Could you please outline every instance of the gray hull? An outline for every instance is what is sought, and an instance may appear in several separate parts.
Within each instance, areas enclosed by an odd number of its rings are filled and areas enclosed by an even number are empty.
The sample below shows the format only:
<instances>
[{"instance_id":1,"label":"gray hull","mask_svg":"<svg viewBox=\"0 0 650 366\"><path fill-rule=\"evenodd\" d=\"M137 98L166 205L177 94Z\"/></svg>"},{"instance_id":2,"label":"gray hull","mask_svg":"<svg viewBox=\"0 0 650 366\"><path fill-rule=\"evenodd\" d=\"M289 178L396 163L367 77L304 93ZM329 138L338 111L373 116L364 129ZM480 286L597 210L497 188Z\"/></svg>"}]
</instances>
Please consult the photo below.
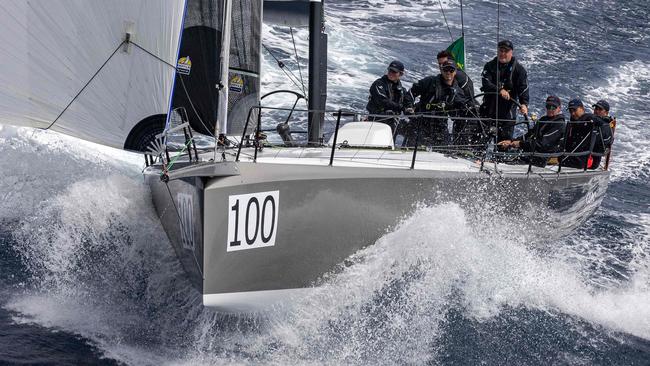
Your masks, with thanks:
<instances>
[{"instance_id":1,"label":"gray hull","mask_svg":"<svg viewBox=\"0 0 650 366\"><path fill-rule=\"evenodd\" d=\"M530 228L546 235L560 236L572 230L597 208L607 188L608 175L605 171L527 174L523 171L495 173L475 171L444 171L301 165L241 162L236 165L237 175L188 177L162 183L156 174L148 175L156 207L167 232L194 285L204 296L204 304L228 311L253 310L279 298L286 298L293 290L312 287L325 273L333 270L352 254L375 241L416 209L416 204L457 203L473 212L487 210L495 215L511 215L531 224ZM237 249L232 251L235 209L243 210L247 209L246 229L240 229L245 223L241 218ZM246 241L255 235L269 239L273 236L272 246L249 245ZM245 201L248 194L263 193L256 202ZM233 197L244 197L241 206L233 206ZM264 194L276 196L262 203ZM264 208L266 223L258 215Z\"/></svg>"}]
</instances>

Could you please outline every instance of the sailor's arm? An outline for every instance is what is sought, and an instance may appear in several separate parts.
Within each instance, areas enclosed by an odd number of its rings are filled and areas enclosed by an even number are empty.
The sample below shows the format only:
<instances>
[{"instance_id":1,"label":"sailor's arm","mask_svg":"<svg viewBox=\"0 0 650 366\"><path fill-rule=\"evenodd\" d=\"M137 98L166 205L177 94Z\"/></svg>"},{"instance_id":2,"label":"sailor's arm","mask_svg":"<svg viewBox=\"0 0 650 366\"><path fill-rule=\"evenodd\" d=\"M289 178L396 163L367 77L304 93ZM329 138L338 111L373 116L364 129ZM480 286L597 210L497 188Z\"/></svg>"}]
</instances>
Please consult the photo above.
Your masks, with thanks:
<instances>
[{"instance_id":1,"label":"sailor's arm","mask_svg":"<svg viewBox=\"0 0 650 366\"><path fill-rule=\"evenodd\" d=\"M469 76L464 72L460 69L457 73L456 79L460 87L463 91L466 97L471 98L472 102L474 101L474 88L473 83Z\"/></svg>"},{"instance_id":2,"label":"sailor's arm","mask_svg":"<svg viewBox=\"0 0 650 366\"><path fill-rule=\"evenodd\" d=\"M481 76L482 76L481 80L482 82L481 91L485 92L486 93L496 93L497 91L497 86L495 82L491 79L495 76L493 72L488 68L489 63L487 63L484 67Z\"/></svg>"},{"instance_id":3,"label":"sailor's arm","mask_svg":"<svg viewBox=\"0 0 650 366\"><path fill-rule=\"evenodd\" d=\"M405 90L404 88L403 106L404 110L405 113L410 114L414 113L414 98L410 91Z\"/></svg>"}]
</instances>

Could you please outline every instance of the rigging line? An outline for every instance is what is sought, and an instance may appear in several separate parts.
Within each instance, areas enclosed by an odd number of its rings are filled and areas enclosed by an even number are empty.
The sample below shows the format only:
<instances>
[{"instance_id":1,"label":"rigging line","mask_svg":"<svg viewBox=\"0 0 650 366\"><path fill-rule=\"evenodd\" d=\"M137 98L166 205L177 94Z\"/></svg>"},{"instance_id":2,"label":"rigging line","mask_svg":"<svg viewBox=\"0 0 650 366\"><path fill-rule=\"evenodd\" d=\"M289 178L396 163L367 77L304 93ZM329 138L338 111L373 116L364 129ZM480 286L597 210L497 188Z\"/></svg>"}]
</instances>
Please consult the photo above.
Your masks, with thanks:
<instances>
[{"instance_id":1,"label":"rigging line","mask_svg":"<svg viewBox=\"0 0 650 366\"><path fill-rule=\"evenodd\" d=\"M157 55L148 50L141 46L137 43L133 41L130 41L129 43L134 45L138 48L142 50L144 52L153 57L157 60L175 69L176 69L176 65L172 64L171 64Z\"/></svg>"},{"instance_id":2,"label":"rigging line","mask_svg":"<svg viewBox=\"0 0 650 366\"><path fill-rule=\"evenodd\" d=\"M179 74L180 81L181 79L181 84L190 104L191 107L198 119L202 126L209 132L211 137L215 137L213 133L211 132L210 128L208 128L202 119L194 105L188 91L187 90L182 76L180 75Z\"/></svg>"},{"instance_id":3,"label":"rigging line","mask_svg":"<svg viewBox=\"0 0 650 366\"><path fill-rule=\"evenodd\" d=\"M276 57L275 56L267 46L263 43L262 42L262 47L271 55L282 71L288 76L287 72L291 73L291 75L294 79L292 79L289 77L299 89L300 87L295 80L298 80L298 78L292 71L285 68L286 65Z\"/></svg>"},{"instance_id":4,"label":"rigging line","mask_svg":"<svg viewBox=\"0 0 650 366\"><path fill-rule=\"evenodd\" d=\"M44 128L45 130L49 130L61 117L88 86L95 78L113 57L121 47L125 44L132 44L146 53L165 64L175 69L176 69L176 66L169 63L158 56L147 50L135 42L131 41L123 40L99 68L88 81L68 104L60 113L48 127Z\"/></svg>"},{"instance_id":5,"label":"rigging line","mask_svg":"<svg viewBox=\"0 0 650 366\"><path fill-rule=\"evenodd\" d=\"M301 88L297 81L295 80L299 79L295 76L291 70L286 70L284 66L285 66L284 63L279 60L271 51L266 45L262 44L263 48L272 56L277 63L280 68L285 74L299 89ZM290 73L291 75L288 74Z\"/></svg>"},{"instance_id":6,"label":"rigging line","mask_svg":"<svg viewBox=\"0 0 650 366\"><path fill-rule=\"evenodd\" d=\"M300 82L301 80L303 94L307 94L304 83L303 76L301 71L301 67L298 56L297 51L295 40L294 38L293 27L290 27L290 31L295 55L297 64L298 64L298 69L300 77Z\"/></svg>"},{"instance_id":7,"label":"rigging line","mask_svg":"<svg viewBox=\"0 0 650 366\"><path fill-rule=\"evenodd\" d=\"M450 38L452 42L454 41L453 36L450 29L443 7L441 0L437 1L439 2L440 8L446 25L449 33Z\"/></svg>"},{"instance_id":8,"label":"rigging line","mask_svg":"<svg viewBox=\"0 0 650 366\"><path fill-rule=\"evenodd\" d=\"M75 96L59 114L49 126L44 129L47 130L51 128L60 118L68 109L72 104L101 71L117 52L126 42L124 39L115 49L111 54L104 62L100 67L78 92Z\"/></svg>"}]
</instances>

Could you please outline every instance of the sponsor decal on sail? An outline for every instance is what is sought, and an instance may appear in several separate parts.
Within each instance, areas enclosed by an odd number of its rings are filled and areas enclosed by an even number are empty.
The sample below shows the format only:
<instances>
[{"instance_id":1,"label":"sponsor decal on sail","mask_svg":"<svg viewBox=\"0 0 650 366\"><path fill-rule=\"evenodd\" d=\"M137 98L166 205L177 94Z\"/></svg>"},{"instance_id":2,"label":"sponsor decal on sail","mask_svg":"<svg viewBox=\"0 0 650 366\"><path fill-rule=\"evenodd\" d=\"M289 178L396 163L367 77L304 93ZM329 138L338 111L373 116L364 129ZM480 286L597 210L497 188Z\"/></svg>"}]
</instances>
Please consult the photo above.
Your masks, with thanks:
<instances>
[{"instance_id":1,"label":"sponsor decal on sail","mask_svg":"<svg viewBox=\"0 0 650 366\"><path fill-rule=\"evenodd\" d=\"M230 79L229 88L230 92L241 93L243 90L244 82L241 76L239 75L235 75Z\"/></svg>"},{"instance_id":2,"label":"sponsor decal on sail","mask_svg":"<svg viewBox=\"0 0 650 366\"><path fill-rule=\"evenodd\" d=\"M185 75L189 75L191 71L192 64L191 60L189 56L184 56L186 57L182 57L178 60L177 67L177 72L180 74Z\"/></svg>"}]
</instances>

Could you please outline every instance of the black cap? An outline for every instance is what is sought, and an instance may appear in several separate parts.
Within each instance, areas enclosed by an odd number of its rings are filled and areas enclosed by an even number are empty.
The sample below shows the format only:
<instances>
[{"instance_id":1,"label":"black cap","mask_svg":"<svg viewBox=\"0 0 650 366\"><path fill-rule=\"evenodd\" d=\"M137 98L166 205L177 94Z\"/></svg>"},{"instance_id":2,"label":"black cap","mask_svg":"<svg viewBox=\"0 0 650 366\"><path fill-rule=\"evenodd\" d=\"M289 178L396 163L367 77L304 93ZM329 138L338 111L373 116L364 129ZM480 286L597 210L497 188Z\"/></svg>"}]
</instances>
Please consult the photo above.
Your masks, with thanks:
<instances>
[{"instance_id":1,"label":"black cap","mask_svg":"<svg viewBox=\"0 0 650 366\"><path fill-rule=\"evenodd\" d=\"M443 70L448 69L452 69L455 71L457 68L457 66L454 60L450 59L448 59L439 67Z\"/></svg>"},{"instance_id":2,"label":"black cap","mask_svg":"<svg viewBox=\"0 0 650 366\"><path fill-rule=\"evenodd\" d=\"M403 63L397 60L394 60L389 64L388 69L397 72L404 72L405 68Z\"/></svg>"},{"instance_id":3,"label":"black cap","mask_svg":"<svg viewBox=\"0 0 650 366\"><path fill-rule=\"evenodd\" d=\"M593 107L599 107L605 110L605 111L609 112L610 108L610 106L608 102L604 100L599 100L597 103L592 106Z\"/></svg>"},{"instance_id":4,"label":"black cap","mask_svg":"<svg viewBox=\"0 0 650 366\"><path fill-rule=\"evenodd\" d=\"M578 98L576 98L569 101L567 109L572 110L570 109L575 109L579 107L584 107L583 102Z\"/></svg>"},{"instance_id":5,"label":"black cap","mask_svg":"<svg viewBox=\"0 0 650 366\"><path fill-rule=\"evenodd\" d=\"M501 40L498 44L498 48L506 48L510 50L512 50L515 48L510 40Z\"/></svg>"},{"instance_id":6,"label":"black cap","mask_svg":"<svg viewBox=\"0 0 650 366\"><path fill-rule=\"evenodd\" d=\"M550 96L548 96L546 100L546 106L551 105L559 108L561 105L561 101L559 97L552 95Z\"/></svg>"}]
</instances>

